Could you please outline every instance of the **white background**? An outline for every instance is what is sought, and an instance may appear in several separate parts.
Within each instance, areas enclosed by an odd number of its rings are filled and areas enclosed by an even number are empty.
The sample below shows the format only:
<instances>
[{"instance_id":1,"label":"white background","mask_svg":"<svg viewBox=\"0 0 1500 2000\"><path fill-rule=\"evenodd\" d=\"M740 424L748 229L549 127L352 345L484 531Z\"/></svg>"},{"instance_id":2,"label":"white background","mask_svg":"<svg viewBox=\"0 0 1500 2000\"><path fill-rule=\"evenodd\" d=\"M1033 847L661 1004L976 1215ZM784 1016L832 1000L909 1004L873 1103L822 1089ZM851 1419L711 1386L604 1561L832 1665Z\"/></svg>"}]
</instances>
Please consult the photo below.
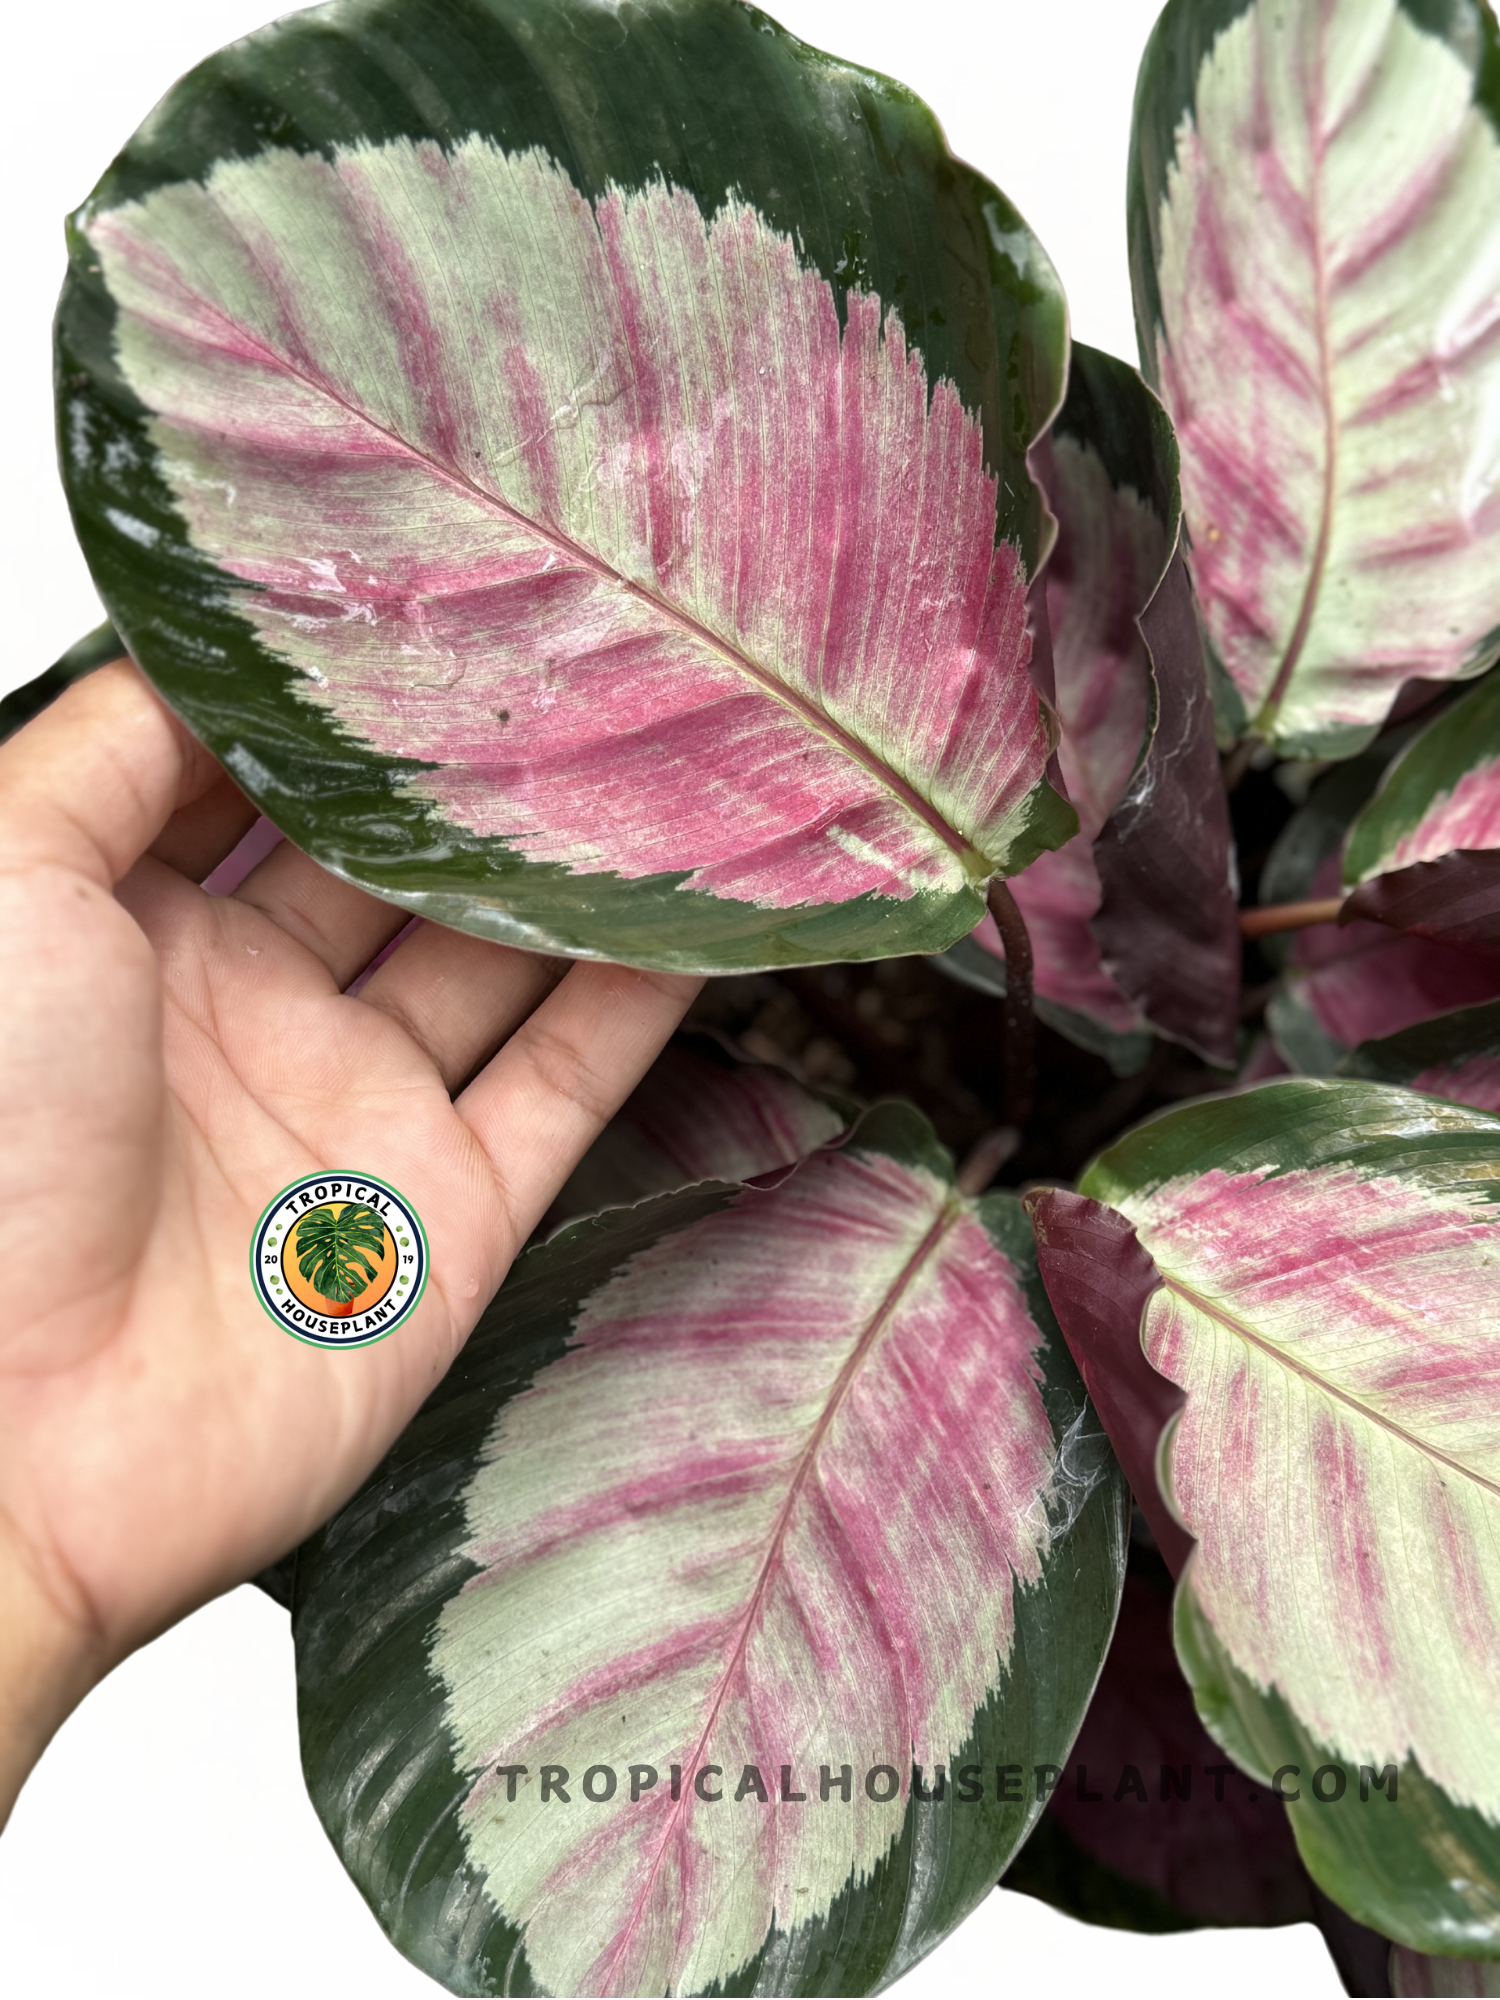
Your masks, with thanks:
<instances>
[{"instance_id":1,"label":"white background","mask_svg":"<svg viewBox=\"0 0 1500 2000\"><path fill-rule=\"evenodd\" d=\"M69 1721L29 1784L0 1846L0 1987L24 2000L413 2000L438 1990L390 1950L333 1856L308 1803L298 1772L291 1651L284 1614L248 1586L205 1610L127 1663ZM64 268L62 222L170 82L217 46L262 24L275 0L31 0L8 27L8 287L0 335L7 403L3 549L7 614L0 691L34 677L101 615L69 525L53 461L49 320ZM1135 360L1122 216L1132 81L1157 0L774 0L778 19L808 40L901 78L938 110L952 145L1005 188L1047 245L1067 286L1078 336ZM1337 1995L1342 1989L1312 1928L1145 1938L1082 1927L1025 1897L1000 1892L901 1986L905 2000L953 2000L1106 1987L1119 1996L1212 1988L1217 2000L1261 1994Z\"/></svg>"}]
</instances>

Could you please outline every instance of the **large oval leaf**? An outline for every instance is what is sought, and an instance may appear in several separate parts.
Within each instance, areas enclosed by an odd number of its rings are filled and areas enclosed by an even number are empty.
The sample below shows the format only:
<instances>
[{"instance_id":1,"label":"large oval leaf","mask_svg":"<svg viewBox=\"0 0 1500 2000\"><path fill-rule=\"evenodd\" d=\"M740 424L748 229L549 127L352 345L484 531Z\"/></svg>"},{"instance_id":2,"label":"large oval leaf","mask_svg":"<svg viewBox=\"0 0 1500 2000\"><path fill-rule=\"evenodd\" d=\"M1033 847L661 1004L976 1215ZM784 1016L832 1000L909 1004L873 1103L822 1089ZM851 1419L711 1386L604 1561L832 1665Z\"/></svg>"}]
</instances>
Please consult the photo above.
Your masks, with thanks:
<instances>
[{"instance_id":1,"label":"large oval leaf","mask_svg":"<svg viewBox=\"0 0 1500 2000\"><path fill-rule=\"evenodd\" d=\"M296 1617L304 1761L317 1808L346 1863L399 1947L457 1991L866 1993L916 1959L985 1894L1038 1812L1029 1766L1064 1759L1105 1651L1123 1569L1122 1491L1036 1284L1025 1217L1012 1196L958 1197L947 1159L915 1112L887 1106L773 1188L706 1187L582 1221L522 1259L449 1376L363 1492L299 1554ZM543 1766L565 1767L568 1798L543 1796Z\"/></svg>"},{"instance_id":2,"label":"large oval leaf","mask_svg":"<svg viewBox=\"0 0 1500 2000\"><path fill-rule=\"evenodd\" d=\"M1114 1332L1186 1396L1162 1447L1163 1487L1196 1543L1179 1602L1179 1646L1208 1723L1251 1770L1338 1764L1344 1776L1322 1780L1328 1810L1292 1812L1293 1829L1314 1877L1361 1921L1418 1948L1500 1957L1500 1402L1494 1358L1500 1338L1500 1118L1370 1083L1296 1080L1162 1115L1117 1144L1087 1171L1080 1188L1133 1225L1161 1280L1138 1317ZM1370 1811L1370 1778L1350 1795L1351 1773L1399 1769L1404 1809Z\"/></svg>"},{"instance_id":3,"label":"large oval leaf","mask_svg":"<svg viewBox=\"0 0 1500 2000\"><path fill-rule=\"evenodd\" d=\"M133 654L266 811L335 871L439 920L526 945L697 970L941 948L974 925L985 881L1068 836L1072 815L1042 778L1053 729L1028 680L1025 596L1043 518L1023 457L1059 394L1065 339L1060 293L1041 249L996 191L950 158L927 110L899 87L821 56L731 0L644 0L626 18L582 0L338 0L226 50L176 88L80 211L58 333L69 497L97 582Z\"/></svg>"},{"instance_id":4,"label":"large oval leaf","mask_svg":"<svg viewBox=\"0 0 1500 2000\"><path fill-rule=\"evenodd\" d=\"M1182 451L1183 498L1199 604L1219 667L1223 720L1297 755L1347 755L1371 737L1406 678L1454 679L1480 670L1500 644L1500 516L1496 495L1500 355L1491 336L1500 304L1500 77L1494 16L1472 0L1435 7L1376 0L1170 0L1149 43L1138 86L1130 188L1132 262L1143 363L1174 419Z\"/></svg>"}]
</instances>

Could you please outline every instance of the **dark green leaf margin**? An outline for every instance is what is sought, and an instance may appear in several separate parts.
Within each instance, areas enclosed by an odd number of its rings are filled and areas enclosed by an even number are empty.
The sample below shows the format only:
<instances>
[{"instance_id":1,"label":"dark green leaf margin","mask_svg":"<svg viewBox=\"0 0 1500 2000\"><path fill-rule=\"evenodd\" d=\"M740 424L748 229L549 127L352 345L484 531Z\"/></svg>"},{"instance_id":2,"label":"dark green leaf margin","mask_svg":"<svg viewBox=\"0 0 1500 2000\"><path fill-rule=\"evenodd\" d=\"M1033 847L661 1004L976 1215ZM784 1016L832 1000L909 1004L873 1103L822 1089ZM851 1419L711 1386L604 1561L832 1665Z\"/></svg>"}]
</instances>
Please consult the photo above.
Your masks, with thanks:
<instances>
[{"instance_id":1,"label":"dark green leaf margin","mask_svg":"<svg viewBox=\"0 0 1500 2000\"><path fill-rule=\"evenodd\" d=\"M90 632L72 646L42 674L12 691L0 700L0 743L47 707L73 683L105 664L121 657L126 651L112 625L106 622Z\"/></svg>"},{"instance_id":2,"label":"dark green leaf margin","mask_svg":"<svg viewBox=\"0 0 1500 2000\"><path fill-rule=\"evenodd\" d=\"M1339 1074L1411 1086L1416 1077L1434 1068L1459 1066L1480 1057L1500 1058L1500 1000L1455 1010L1383 1038L1361 1042L1342 1059Z\"/></svg>"},{"instance_id":3,"label":"dark green leaf margin","mask_svg":"<svg viewBox=\"0 0 1500 2000\"><path fill-rule=\"evenodd\" d=\"M1454 1800L1410 1762L1399 1767L1396 1806L1367 1778L1361 1795L1360 1768L1321 1746L1275 1690L1260 1690L1233 1665L1193 1594L1191 1564L1179 1585L1174 1622L1178 1656L1205 1725L1242 1768L1270 1784L1281 1765L1299 1766L1304 1796L1286 1805L1302 1859L1316 1882L1358 1922L1422 1951L1447 1956L1500 1959L1500 1828ZM1360 1080L1299 1078L1177 1108L1145 1122L1094 1161L1079 1182L1082 1193L1117 1205L1177 1177L1264 1170L1270 1178L1296 1169L1347 1167L1364 1176L1395 1175L1480 1203L1500 1204L1500 1118L1398 1088ZM1312 1777L1327 1766L1323 1790L1343 1790L1325 1801L1312 1795ZM1283 1791L1298 1782L1287 1773Z\"/></svg>"},{"instance_id":4,"label":"dark green leaf margin","mask_svg":"<svg viewBox=\"0 0 1500 2000\"><path fill-rule=\"evenodd\" d=\"M1355 1920L1419 1951L1447 1957L1500 1960L1500 1829L1473 1809L1460 1806L1408 1759L1390 1771L1345 1760L1317 1740L1276 1690L1261 1690L1234 1666L1197 1602L1189 1570L1178 1589L1174 1621L1177 1653L1205 1725L1242 1768L1282 1794L1300 1854L1314 1880Z\"/></svg>"},{"instance_id":5,"label":"dark green leaf margin","mask_svg":"<svg viewBox=\"0 0 1500 2000\"><path fill-rule=\"evenodd\" d=\"M1413 831L1440 796L1451 791L1472 768L1500 754L1500 673L1492 672L1425 726L1386 771L1377 791L1352 822L1344 855L1343 878L1346 886L1356 884L1387 862L1403 836Z\"/></svg>"},{"instance_id":6,"label":"dark green leaf margin","mask_svg":"<svg viewBox=\"0 0 1500 2000\"><path fill-rule=\"evenodd\" d=\"M272 146L327 153L342 143L486 136L510 150L540 145L590 198L664 178L689 190L709 215L734 191L794 240L842 301L856 287L895 306L932 379L950 377L983 426L987 462L1001 483L997 535L1012 539L1034 572L1045 512L1024 458L1061 397L1067 342L1064 297L1047 255L1003 194L949 153L933 114L905 87L804 45L755 8L728 0L335 0L276 22L213 56L174 86L110 168L70 227L71 263L56 322L55 362L61 465L76 528L102 598L135 659L266 814L333 871L421 915L514 945L673 969L723 971L942 950L984 914L977 889L771 911L679 888L681 872L632 880L525 860L497 839L467 835L411 796L405 782L427 766L381 756L292 692L297 678L228 603L233 582L193 546L155 465L143 410L113 358L114 308L80 224L89 216ZM1016 868L1066 836L1067 807L1042 788L1011 860Z\"/></svg>"},{"instance_id":7,"label":"dark green leaf margin","mask_svg":"<svg viewBox=\"0 0 1500 2000\"><path fill-rule=\"evenodd\" d=\"M533 1994L521 1935L501 1919L465 1854L457 1816L472 1783L459 1772L443 1719L446 1697L429 1664L433 1623L476 1568L464 1555L463 1495L500 1408L564 1352L580 1305L633 1254L723 1208L740 1190L724 1185L695 1188L583 1220L522 1257L446 1378L360 1493L298 1552L292 1586L303 1766L316 1809L342 1860L394 1944L453 1992ZM1126 1494L1037 1279L1030 1227L1016 1198L996 1193L978 1205L985 1227L1022 1276L1030 1310L1045 1334L1043 1394L1061 1454L1060 1507L1038 1584L1017 1591L1014 1651L1000 1688L977 1714L972 1735L951 1764L980 1763L989 1779L983 1804L957 1805L951 1782L943 1802L909 1805L899 1838L866 1881L845 1887L825 1919L771 1939L726 1991L798 1995L867 1993L913 1964L982 1900L1039 1815L1032 1765L1063 1764L1089 1700L1113 1629L1125 1564ZM847 1144L952 1178L952 1163L915 1110L886 1104L866 1115ZM1021 1798L1006 1805L994 1799L996 1764L1022 1765Z\"/></svg>"}]
</instances>

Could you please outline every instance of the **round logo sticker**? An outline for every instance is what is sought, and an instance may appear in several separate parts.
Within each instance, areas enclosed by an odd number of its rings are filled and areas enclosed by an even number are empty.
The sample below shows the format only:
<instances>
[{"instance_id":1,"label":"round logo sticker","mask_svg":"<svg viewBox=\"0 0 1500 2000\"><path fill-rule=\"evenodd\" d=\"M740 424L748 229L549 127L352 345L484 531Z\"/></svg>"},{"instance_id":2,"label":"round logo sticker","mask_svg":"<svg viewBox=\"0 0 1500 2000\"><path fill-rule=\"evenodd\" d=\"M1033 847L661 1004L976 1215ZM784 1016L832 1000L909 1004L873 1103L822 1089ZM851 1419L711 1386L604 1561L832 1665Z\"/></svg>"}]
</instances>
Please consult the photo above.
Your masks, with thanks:
<instances>
[{"instance_id":1,"label":"round logo sticker","mask_svg":"<svg viewBox=\"0 0 1500 2000\"><path fill-rule=\"evenodd\" d=\"M387 1337L409 1316L426 1286L429 1248L418 1215L393 1188L372 1176L341 1172L308 1175L283 1189L262 1213L251 1243L251 1273L256 1292L269 1314L293 1337L316 1346L358 1348Z\"/></svg>"}]
</instances>

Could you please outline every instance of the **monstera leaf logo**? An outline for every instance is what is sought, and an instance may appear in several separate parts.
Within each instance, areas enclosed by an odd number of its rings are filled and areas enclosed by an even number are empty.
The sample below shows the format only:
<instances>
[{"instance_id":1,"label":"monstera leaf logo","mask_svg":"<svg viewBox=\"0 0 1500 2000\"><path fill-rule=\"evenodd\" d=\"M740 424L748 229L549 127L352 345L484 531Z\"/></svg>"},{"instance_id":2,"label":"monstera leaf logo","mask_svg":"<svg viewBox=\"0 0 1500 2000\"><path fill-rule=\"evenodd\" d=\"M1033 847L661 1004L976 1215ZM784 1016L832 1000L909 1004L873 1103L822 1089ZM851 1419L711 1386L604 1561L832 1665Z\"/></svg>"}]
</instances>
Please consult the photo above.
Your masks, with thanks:
<instances>
[{"instance_id":1,"label":"monstera leaf logo","mask_svg":"<svg viewBox=\"0 0 1500 2000\"><path fill-rule=\"evenodd\" d=\"M378 1275L377 1266L386 1249L386 1229L381 1217L366 1204L348 1203L339 1207L329 1204L310 1210L298 1225L296 1249L298 1267L303 1277L326 1302L329 1315L348 1315L354 1301Z\"/></svg>"}]
</instances>

